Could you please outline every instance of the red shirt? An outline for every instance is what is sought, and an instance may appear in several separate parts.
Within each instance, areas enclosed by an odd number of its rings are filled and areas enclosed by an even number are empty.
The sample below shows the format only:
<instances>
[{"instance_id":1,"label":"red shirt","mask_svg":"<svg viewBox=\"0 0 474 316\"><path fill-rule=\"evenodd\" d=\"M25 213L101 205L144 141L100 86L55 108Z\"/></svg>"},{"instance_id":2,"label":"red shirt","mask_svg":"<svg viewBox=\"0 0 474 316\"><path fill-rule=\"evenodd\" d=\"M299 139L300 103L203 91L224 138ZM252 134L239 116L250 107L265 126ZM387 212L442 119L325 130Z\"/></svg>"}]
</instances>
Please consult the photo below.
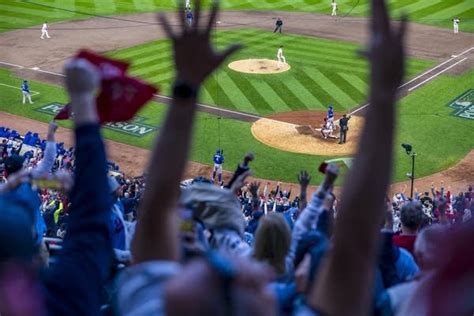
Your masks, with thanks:
<instances>
[{"instance_id":1,"label":"red shirt","mask_svg":"<svg viewBox=\"0 0 474 316\"><path fill-rule=\"evenodd\" d=\"M414 256L414 245L417 235L408 235L401 234L397 235L394 235L392 239L394 245L403 248L407 250Z\"/></svg>"}]
</instances>

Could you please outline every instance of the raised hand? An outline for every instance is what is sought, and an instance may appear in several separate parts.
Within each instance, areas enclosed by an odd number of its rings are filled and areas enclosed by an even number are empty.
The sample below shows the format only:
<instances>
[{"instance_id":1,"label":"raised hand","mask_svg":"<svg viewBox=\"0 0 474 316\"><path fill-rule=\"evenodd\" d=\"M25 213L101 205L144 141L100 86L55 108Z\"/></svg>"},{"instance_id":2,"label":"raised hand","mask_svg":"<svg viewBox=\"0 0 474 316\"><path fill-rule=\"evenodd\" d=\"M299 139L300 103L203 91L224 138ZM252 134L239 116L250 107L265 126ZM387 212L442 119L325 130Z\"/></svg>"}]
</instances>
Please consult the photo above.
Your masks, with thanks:
<instances>
[{"instance_id":1,"label":"raised hand","mask_svg":"<svg viewBox=\"0 0 474 316\"><path fill-rule=\"evenodd\" d=\"M302 188L307 188L308 184L309 185L311 178L311 177L307 171L301 171L300 174L297 175L298 182Z\"/></svg>"},{"instance_id":2,"label":"raised hand","mask_svg":"<svg viewBox=\"0 0 474 316\"><path fill-rule=\"evenodd\" d=\"M258 197L258 191L260 186L260 182L254 181L256 182L251 182L249 187L250 193L251 191L252 196L257 197Z\"/></svg>"},{"instance_id":3,"label":"raised hand","mask_svg":"<svg viewBox=\"0 0 474 316\"><path fill-rule=\"evenodd\" d=\"M391 25L386 5L385 0L372 0L372 8L371 33L370 46L367 55L371 62L371 81L372 93L380 92L385 93L394 94L401 83L405 72L405 52L403 43L407 22L406 16L402 16L399 28L396 28Z\"/></svg>"},{"instance_id":4,"label":"raised hand","mask_svg":"<svg viewBox=\"0 0 474 316\"><path fill-rule=\"evenodd\" d=\"M66 64L65 68L66 78L66 87L70 95L85 93L93 93L99 88L100 80L99 75L94 65L93 65L84 59L75 59Z\"/></svg>"},{"instance_id":5,"label":"raised hand","mask_svg":"<svg viewBox=\"0 0 474 316\"><path fill-rule=\"evenodd\" d=\"M180 21L180 29L176 34L172 29L167 19L164 14L159 14L158 19L167 35L172 40L177 74L177 80L185 82L197 88L200 86L207 76L217 69L226 58L242 47L239 45L233 45L221 52L216 52L210 42L210 34L215 23L217 14L219 10L219 1L213 1L209 19L204 26L200 26L201 14L201 0L195 0L194 23L189 27L185 22L185 10L183 1L179 1L180 9L179 7L178 17Z\"/></svg>"},{"instance_id":6,"label":"raised hand","mask_svg":"<svg viewBox=\"0 0 474 316\"><path fill-rule=\"evenodd\" d=\"M84 59L74 59L65 66L66 79L65 81L71 102L71 109L73 113L73 119L76 125L76 126L89 123L98 123L98 118L95 97L95 92L99 89L100 81L100 77L94 65L93 65Z\"/></svg>"},{"instance_id":7,"label":"raised hand","mask_svg":"<svg viewBox=\"0 0 474 316\"><path fill-rule=\"evenodd\" d=\"M325 178L323 183L323 187L326 191L332 189L337 178L339 173L339 167L335 164L331 163L327 165L325 172Z\"/></svg>"}]
</instances>

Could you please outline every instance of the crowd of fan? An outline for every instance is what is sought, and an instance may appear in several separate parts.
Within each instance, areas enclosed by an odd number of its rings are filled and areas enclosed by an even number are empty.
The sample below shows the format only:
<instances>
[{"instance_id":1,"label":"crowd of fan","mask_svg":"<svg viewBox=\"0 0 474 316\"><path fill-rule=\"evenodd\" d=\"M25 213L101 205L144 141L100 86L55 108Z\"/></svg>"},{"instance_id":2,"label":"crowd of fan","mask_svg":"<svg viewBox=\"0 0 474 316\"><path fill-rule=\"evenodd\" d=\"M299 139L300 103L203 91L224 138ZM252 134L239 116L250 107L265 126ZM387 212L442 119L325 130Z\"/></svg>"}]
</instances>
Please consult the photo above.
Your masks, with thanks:
<instances>
[{"instance_id":1,"label":"crowd of fan","mask_svg":"<svg viewBox=\"0 0 474 316\"><path fill-rule=\"evenodd\" d=\"M311 179L309 172L303 171L298 175L299 189L270 188L257 182L246 183L252 160L265 158L246 154L229 182L220 187L202 177L185 184L181 183L192 139L192 126L197 109L196 100L201 84L238 46L217 53L211 48L209 35L216 18L218 1L214 2L207 25L203 26L200 1L196 1L195 21L192 25L181 24L179 34L162 15L160 22L173 43L177 77L173 90L173 100L156 141L145 177L128 178L120 173L117 166L107 162L94 95L100 87L100 79L94 66L82 59L70 60L65 69L65 82L74 115L75 148L66 149L54 141L57 124L51 122L45 142L33 133L23 136L1 127L0 163L6 180L0 186L0 315L445 315L472 315L474 308L474 256L471 250L474 238L472 186L455 196L441 188L409 199L401 193L390 199L386 196L390 179L395 116L396 91L403 77L405 57L403 43L406 21L397 29L390 25L384 0L372 0L371 42L369 56L371 71L370 105L366 114L367 121L353 165L345 180L342 194L337 200L332 189L340 171L334 163L323 167L324 180L308 200L307 189ZM56 249L53 260L48 260L44 244L54 238L49 250Z\"/></svg>"}]
</instances>

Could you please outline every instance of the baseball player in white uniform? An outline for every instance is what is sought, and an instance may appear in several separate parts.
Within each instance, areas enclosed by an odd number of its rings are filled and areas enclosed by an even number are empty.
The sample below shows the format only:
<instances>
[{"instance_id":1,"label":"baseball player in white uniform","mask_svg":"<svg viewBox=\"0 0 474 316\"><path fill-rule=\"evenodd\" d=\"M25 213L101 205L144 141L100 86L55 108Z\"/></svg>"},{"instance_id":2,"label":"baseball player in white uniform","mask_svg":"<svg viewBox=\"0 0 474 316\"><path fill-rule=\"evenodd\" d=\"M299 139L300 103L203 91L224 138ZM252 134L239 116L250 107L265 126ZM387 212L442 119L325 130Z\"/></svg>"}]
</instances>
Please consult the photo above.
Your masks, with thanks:
<instances>
[{"instance_id":1,"label":"baseball player in white uniform","mask_svg":"<svg viewBox=\"0 0 474 316\"><path fill-rule=\"evenodd\" d=\"M459 32L459 27L460 19L457 17L456 16L453 20L453 22L454 34L458 34Z\"/></svg>"},{"instance_id":2,"label":"baseball player in white uniform","mask_svg":"<svg viewBox=\"0 0 474 316\"><path fill-rule=\"evenodd\" d=\"M283 46L280 46L277 52L278 67L281 67L282 64L286 64L286 59L283 54Z\"/></svg>"},{"instance_id":3,"label":"baseball player in white uniform","mask_svg":"<svg viewBox=\"0 0 474 316\"><path fill-rule=\"evenodd\" d=\"M335 0L333 0L331 4L332 8L332 11L331 16L336 16L337 14L337 2L336 4Z\"/></svg>"},{"instance_id":4,"label":"baseball player in white uniform","mask_svg":"<svg viewBox=\"0 0 474 316\"><path fill-rule=\"evenodd\" d=\"M41 30L42 32L41 39L44 39L44 35L45 36L49 39L50 37L48 33L48 27L47 22L44 22Z\"/></svg>"}]
</instances>

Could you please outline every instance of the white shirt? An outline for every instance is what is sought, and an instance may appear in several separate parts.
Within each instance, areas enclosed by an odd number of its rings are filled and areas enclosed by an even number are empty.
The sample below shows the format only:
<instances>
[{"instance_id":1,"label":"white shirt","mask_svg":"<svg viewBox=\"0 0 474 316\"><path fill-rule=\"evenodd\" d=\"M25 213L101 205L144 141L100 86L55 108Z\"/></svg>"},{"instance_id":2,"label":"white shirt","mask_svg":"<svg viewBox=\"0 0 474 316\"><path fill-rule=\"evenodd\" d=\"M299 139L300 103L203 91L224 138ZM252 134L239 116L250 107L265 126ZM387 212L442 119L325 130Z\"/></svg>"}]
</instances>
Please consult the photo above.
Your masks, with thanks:
<instances>
[{"instance_id":1,"label":"white shirt","mask_svg":"<svg viewBox=\"0 0 474 316\"><path fill-rule=\"evenodd\" d=\"M42 31L46 31L48 28L47 24L45 22L42 27Z\"/></svg>"},{"instance_id":2,"label":"white shirt","mask_svg":"<svg viewBox=\"0 0 474 316\"><path fill-rule=\"evenodd\" d=\"M331 3L332 8L335 9L337 8L337 3L333 2L334 3Z\"/></svg>"},{"instance_id":3,"label":"white shirt","mask_svg":"<svg viewBox=\"0 0 474 316\"><path fill-rule=\"evenodd\" d=\"M277 54L278 57L282 57L283 55L283 49L281 48L279 48Z\"/></svg>"},{"instance_id":4,"label":"white shirt","mask_svg":"<svg viewBox=\"0 0 474 316\"><path fill-rule=\"evenodd\" d=\"M458 26L458 25L460 21L459 19L454 19L453 22L454 26Z\"/></svg>"}]
</instances>

